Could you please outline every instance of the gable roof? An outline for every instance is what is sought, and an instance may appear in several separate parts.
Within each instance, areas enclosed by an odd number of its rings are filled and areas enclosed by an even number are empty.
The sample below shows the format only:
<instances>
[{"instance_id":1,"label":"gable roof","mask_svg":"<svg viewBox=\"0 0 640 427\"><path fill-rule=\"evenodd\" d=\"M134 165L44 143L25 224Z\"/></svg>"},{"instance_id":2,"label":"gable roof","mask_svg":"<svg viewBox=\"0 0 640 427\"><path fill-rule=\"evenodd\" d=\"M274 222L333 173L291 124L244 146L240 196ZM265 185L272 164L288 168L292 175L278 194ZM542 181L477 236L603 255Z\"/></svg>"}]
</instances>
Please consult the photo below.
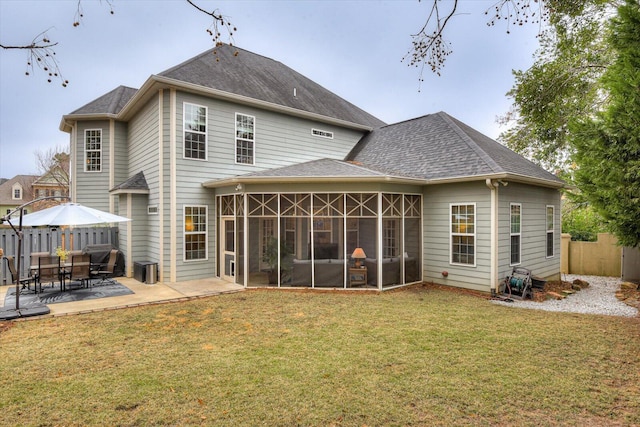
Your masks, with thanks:
<instances>
[{"instance_id":1,"label":"gable roof","mask_svg":"<svg viewBox=\"0 0 640 427\"><path fill-rule=\"evenodd\" d=\"M114 115L118 114L130 99L134 96L138 89L136 89L120 85L113 90L70 113L72 115L88 115L101 114Z\"/></svg>"},{"instance_id":2,"label":"gable roof","mask_svg":"<svg viewBox=\"0 0 640 427\"><path fill-rule=\"evenodd\" d=\"M529 181L534 180L555 187L563 187L563 181L547 171L501 144L445 113L440 112L375 129L363 138L346 158L346 160L357 161L368 167L372 167L392 175L410 177L435 182L443 180L465 180L504 175Z\"/></svg>"},{"instance_id":3,"label":"gable roof","mask_svg":"<svg viewBox=\"0 0 640 427\"><path fill-rule=\"evenodd\" d=\"M323 116L367 126L373 128L381 126L385 123L287 66L277 61L234 46L222 44L163 72L159 76L237 95Z\"/></svg>"},{"instance_id":4,"label":"gable roof","mask_svg":"<svg viewBox=\"0 0 640 427\"><path fill-rule=\"evenodd\" d=\"M62 117L60 129L68 133L72 130L71 122L78 119L113 118L126 121L160 89L172 88L263 108L355 129L368 130L384 125L384 122L290 68L279 62L243 49L222 44L158 74L150 76L140 89L121 86Z\"/></svg>"},{"instance_id":5,"label":"gable roof","mask_svg":"<svg viewBox=\"0 0 640 427\"><path fill-rule=\"evenodd\" d=\"M33 195L32 186L33 182L37 180L39 176L33 175L16 175L16 176L0 184L0 205L7 206L18 206L31 201L34 199ZM23 191L22 194L22 199L18 200L13 199L13 186L18 183L21 185Z\"/></svg>"},{"instance_id":6,"label":"gable roof","mask_svg":"<svg viewBox=\"0 0 640 427\"><path fill-rule=\"evenodd\" d=\"M149 188L145 177L143 172L141 171L116 186L110 190L111 193L118 194L122 193L123 194L130 193L145 194L149 194Z\"/></svg>"}]
</instances>

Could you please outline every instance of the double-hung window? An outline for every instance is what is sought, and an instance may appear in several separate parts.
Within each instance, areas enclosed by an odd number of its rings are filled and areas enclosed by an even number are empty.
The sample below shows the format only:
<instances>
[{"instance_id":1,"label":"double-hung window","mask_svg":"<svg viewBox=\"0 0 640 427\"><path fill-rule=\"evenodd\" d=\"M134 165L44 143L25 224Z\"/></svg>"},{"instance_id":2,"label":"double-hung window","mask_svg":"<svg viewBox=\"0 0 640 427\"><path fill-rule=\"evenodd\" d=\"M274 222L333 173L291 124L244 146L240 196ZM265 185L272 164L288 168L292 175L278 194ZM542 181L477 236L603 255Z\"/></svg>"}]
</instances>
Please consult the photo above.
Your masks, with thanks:
<instances>
[{"instance_id":1,"label":"double-hung window","mask_svg":"<svg viewBox=\"0 0 640 427\"><path fill-rule=\"evenodd\" d=\"M186 103L184 105L183 123L184 135L184 157L192 159L207 160L207 107Z\"/></svg>"},{"instance_id":2,"label":"double-hung window","mask_svg":"<svg viewBox=\"0 0 640 427\"><path fill-rule=\"evenodd\" d=\"M450 262L453 264L459 264L471 266L475 266L475 228L476 230L475 220L476 216L475 211L476 209L475 204L452 204L450 208L451 212L450 223L451 236L450 234L451 247Z\"/></svg>"},{"instance_id":3,"label":"double-hung window","mask_svg":"<svg viewBox=\"0 0 640 427\"><path fill-rule=\"evenodd\" d=\"M255 162L255 117L238 113L236 113L236 163L253 165Z\"/></svg>"},{"instance_id":4,"label":"double-hung window","mask_svg":"<svg viewBox=\"0 0 640 427\"><path fill-rule=\"evenodd\" d=\"M199 260L207 260L207 206L184 206L184 261Z\"/></svg>"},{"instance_id":5,"label":"double-hung window","mask_svg":"<svg viewBox=\"0 0 640 427\"><path fill-rule=\"evenodd\" d=\"M85 136L84 141L85 163L84 171L89 172L100 172L102 163L101 158L102 147L101 143L102 133L102 129L86 129L84 134Z\"/></svg>"},{"instance_id":6,"label":"double-hung window","mask_svg":"<svg viewBox=\"0 0 640 427\"><path fill-rule=\"evenodd\" d=\"M516 265L521 263L521 230L522 208L521 204L512 203L510 206L510 265Z\"/></svg>"},{"instance_id":7,"label":"double-hung window","mask_svg":"<svg viewBox=\"0 0 640 427\"><path fill-rule=\"evenodd\" d=\"M555 206L546 206L546 257L554 257L554 249L555 233L554 226Z\"/></svg>"}]
</instances>

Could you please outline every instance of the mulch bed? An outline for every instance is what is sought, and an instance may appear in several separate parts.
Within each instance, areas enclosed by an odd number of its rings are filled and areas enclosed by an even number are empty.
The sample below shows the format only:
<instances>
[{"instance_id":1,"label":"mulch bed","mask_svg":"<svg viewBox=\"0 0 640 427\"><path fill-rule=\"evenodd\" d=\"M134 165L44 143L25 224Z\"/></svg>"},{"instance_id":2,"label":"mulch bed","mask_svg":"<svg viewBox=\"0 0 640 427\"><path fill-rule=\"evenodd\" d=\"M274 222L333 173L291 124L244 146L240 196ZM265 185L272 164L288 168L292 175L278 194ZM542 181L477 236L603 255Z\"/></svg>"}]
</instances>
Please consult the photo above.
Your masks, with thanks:
<instances>
[{"instance_id":1,"label":"mulch bed","mask_svg":"<svg viewBox=\"0 0 640 427\"><path fill-rule=\"evenodd\" d=\"M628 305L636 308L640 311L640 284L633 283L629 282L625 282L621 284L621 289L616 293L616 297L623 302Z\"/></svg>"}]
</instances>

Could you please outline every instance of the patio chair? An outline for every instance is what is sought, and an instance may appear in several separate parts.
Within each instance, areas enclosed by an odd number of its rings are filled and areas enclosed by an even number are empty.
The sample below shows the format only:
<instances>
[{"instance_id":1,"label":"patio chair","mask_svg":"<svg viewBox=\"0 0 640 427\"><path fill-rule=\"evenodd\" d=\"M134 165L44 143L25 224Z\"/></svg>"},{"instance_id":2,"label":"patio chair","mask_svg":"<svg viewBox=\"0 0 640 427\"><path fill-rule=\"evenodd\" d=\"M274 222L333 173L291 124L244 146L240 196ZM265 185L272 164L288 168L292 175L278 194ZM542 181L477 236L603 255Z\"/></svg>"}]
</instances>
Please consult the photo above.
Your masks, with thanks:
<instances>
[{"instance_id":1,"label":"patio chair","mask_svg":"<svg viewBox=\"0 0 640 427\"><path fill-rule=\"evenodd\" d=\"M39 261L38 261L41 256L48 256L51 254L48 252L32 252L30 255L30 266L34 269L38 267Z\"/></svg>"},{"instance_id":2,"label":"patio chair","mask_svg":"<svg viewBox=\"0 0 640 427\"><path fill-rule=\"evenodd\" d=\"M118 252L116 249L111 249L107 265L105 268L100 267L97 271L92 271L92 276L100 277L101 281L96 284L101 285L107 283L111 284L115 284L117 282L113 279Z\"/></svg>"},{"instance_id":3,"label":"patio chair","mask_svg":"<svg viewBox=\"0 0 640 427\"><path fill-rule=\"evenodd\" d=\"M89 287L92 276L91 273L91 256L88 254L81 254L77 255L73 255L71 258L71 269L69 272L69 281L80 281L82 287Z\"/></svg>"},{"instance_id":4,"label":"patio chair","mask_svg":"<svg viewBox=\"0 0 640 427\"><path fill-rule=\"evenodd\" d=\"M64 278L61 273L60 262L60 258L56 256L47 255L39 257L37 277L37 281L41 289L43 283L49 283L53 286L56 281L60 281L61 290L64 290Z\"/></svg>"},{"instance_id":5,"label":"patio chair","mask_svg":"<svg viewBox=\"0 0 640 427\"><path fill-rule=\"evenodd\" d=\"M36 289L36 277L31 275L24 277L20 277L18 280L18 274L16 268L14 256L10 256L5 258L6 259L11 276L12 280L12 283L15 283L17 279L24 290L26 288L30 291L30 283L33 282L34 284L34 292Z\"/></svg>"},{"instance_id":6,"label":"patio chair","mask_svg":"<svg viewBox=\"0 0 640 427\"><path fill-rule=\"evenodd\" d=\"M30 255L30 269L31 273L29 274L33 275L37 282L37 277L39 262L39 258L42 256L48 256L51 254L48 252L32 252Z\"/></svg>"}]
</instances>

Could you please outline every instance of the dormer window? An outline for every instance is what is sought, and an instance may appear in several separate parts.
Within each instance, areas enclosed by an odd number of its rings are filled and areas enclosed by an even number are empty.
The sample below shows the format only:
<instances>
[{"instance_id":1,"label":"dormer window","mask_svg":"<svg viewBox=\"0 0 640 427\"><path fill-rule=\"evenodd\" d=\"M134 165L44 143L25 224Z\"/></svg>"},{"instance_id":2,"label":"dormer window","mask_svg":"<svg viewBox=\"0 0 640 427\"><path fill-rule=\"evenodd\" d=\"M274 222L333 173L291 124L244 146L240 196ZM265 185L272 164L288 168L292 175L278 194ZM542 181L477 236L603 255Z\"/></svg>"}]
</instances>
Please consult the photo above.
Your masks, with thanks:
<instances>
[{"instance_id":1,"label":"dormer window","mask_svg":"<svg viewBox=\"0 0 640 427\"><path fill-rule=\"evenodd\" d=\"M13 187L12 195L12 199L15 200L22 200L23 196L23 190L21 185L19 184L15 184Z\"/></svg>"}]
</instances>

